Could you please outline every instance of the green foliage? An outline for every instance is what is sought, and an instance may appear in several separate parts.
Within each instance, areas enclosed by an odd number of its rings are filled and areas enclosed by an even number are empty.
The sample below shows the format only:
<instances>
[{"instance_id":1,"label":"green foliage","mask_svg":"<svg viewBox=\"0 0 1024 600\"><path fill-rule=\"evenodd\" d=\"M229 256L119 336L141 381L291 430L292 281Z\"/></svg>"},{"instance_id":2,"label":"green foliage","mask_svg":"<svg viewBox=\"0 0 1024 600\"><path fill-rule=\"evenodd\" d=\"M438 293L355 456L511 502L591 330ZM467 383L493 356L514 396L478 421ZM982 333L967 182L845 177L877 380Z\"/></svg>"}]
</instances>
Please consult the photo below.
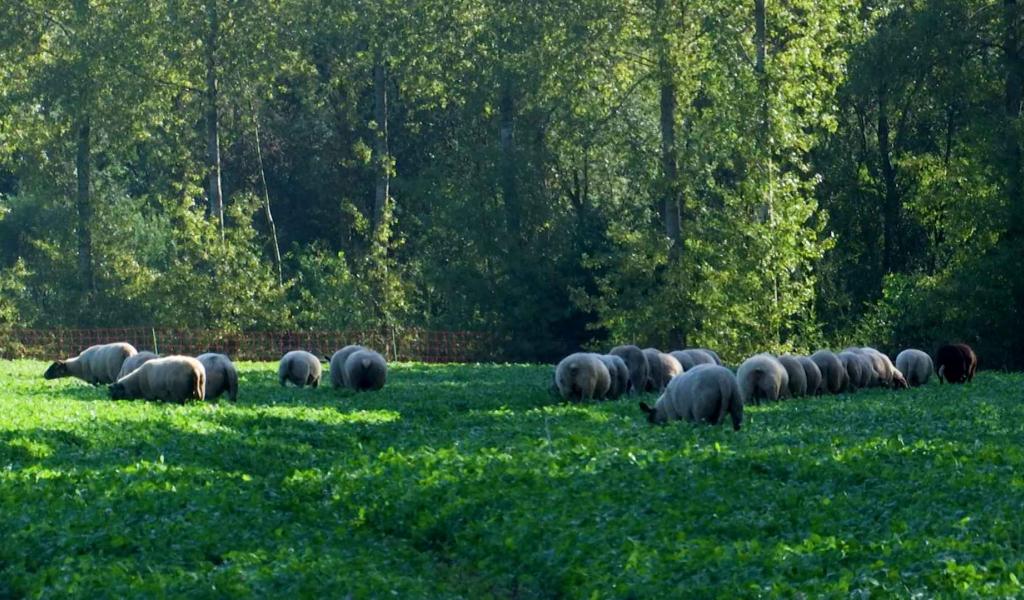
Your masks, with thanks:
<instances>
[{"instance_id":1,"label":"green foliage","mask_svg":"<svg viewBox=\"0 0 1024 600\"><path fill-rule=\"evenodd\" d=\"M1024 593L1019 509L1022 503L1021 375L984 372L969 386L929 386L902 392L877 390L748 408L742 432L680 423L651 428L632 399L591 405L553 405L545 391L551 367L393 365L387 387L375 394L278 387L273 364L240 363L242 385L239 403L171 405L108 401L104 390L70 380L42 381L43 362L18 361L0 368L0 507L5 515L0 524L0 596L266 596L538 597L611 598L677 595L704 597L877 596L1016 596Z\"/></svg>"}]
</instances>

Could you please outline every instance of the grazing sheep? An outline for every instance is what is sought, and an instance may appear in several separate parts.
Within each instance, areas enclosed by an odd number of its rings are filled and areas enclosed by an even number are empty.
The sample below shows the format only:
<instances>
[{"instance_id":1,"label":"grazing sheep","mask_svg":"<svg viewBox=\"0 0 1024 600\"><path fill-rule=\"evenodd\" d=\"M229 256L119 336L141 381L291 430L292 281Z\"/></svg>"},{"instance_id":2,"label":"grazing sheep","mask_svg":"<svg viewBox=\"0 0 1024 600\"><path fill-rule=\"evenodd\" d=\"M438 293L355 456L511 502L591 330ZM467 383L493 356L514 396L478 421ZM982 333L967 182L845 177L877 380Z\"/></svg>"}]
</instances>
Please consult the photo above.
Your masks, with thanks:
<instances>
[{"instance_id":1,"label":"grazing sheep","mask_svg":"<svg viewBox=\"0 0 1024 600\"><path fill-rule=\"evenodd\" d=\"M75 377L94 385L114 383L125 360L137 353L136 349L127 343L112 343L108 344L90 346L76 357L54 362L45 372L43 376L47 380L71 376Z\"/></svg>"},{"instance_id":2,"label":"grazing sheep","mask_svg":"<svg viewBox=\"0 0 1024 600\"><path fill-rule=\"evenodd\" d=\"M726 414L730 414L734 430L739 431L743 418L743 401L736 378L729 369L716 365L701 365L673 379L652 408L644 402L639 403L640 407L647 415L648 421L653 424L662 424L672 420L683 419L693 422L705 422L715 425L721 424Z\"/></svg>"},{"instance_id":3,"label":"grazing sheep","mask_svg":"<svg viewBox=\"0 0 1024 600\"><path fill-rule=\"evenodd\" d=\"M977 358L972 348L965 344L951 344L940 348L936 357L937 372L940 383L947 379L950 383L964 383L972 380L977 368Z\"/></svg>"},{"instance_id":4,"label":"grazing sheep","mask_svg":"<svg viewBox=\"0 0 1024 600\"><path fill-rule=\"evenodd\" d=\"M605 365L609 372L610 378L610 385L609 390L605 396L609 399L617 399L626 393L629 383L629 370L622 358L614 355L601 355L600 358Z\"/></svg>"},{"instance_id":5,"label":"grazing sheep","mask_svg":"<svg viewBox=\"0 0 1024 600\"><path fill-rule=\"evenodd\" d=\"M195 358L183 356L170 356L151 360L119 380L110 387L110 398L115 399L126 399L139 398L184 404L189 398L204 399L206 376L204 365Z\"/></svg>"},{"instance_id":6,"label":"grazing sheep","mask_svg":"<svg viewBox=\"0 0 1024 600\"><path fill-rule=\"evenodd\" d=\"M311 353L303 350L295 350L285 354L280 361L278 374L280 385L285 386L288 381L299 387L309 385L315 388L319 385L322 369L319 359Z\"/></svg>"},{"instance_id":7,"label":"grazing sheep","mask_svg":"<svg viewBox=\"0 0 1024 600\"><path fill-rule=\"evenodd\" d=\"M808 385L806 373L802 364L798 357L790 355L785 355L777 358L780 363L786 370L788 377L788 395L793 398L804 396L808 393Z\"/></svg>"},{"instance_id":8,"label":"grazing sheep","mask_svg":"<svg viewBox=\"0 0 1024 600\"><path fill-rule=\"evenodd\" d=\"M832 394L837 394L846 388L848 377L845 366L835 354L827 350L819 350L810 357L819 369L822 377L821 390Z\"/></svg>"},{"instance_id":9,"label":"grazing sheep","mask_svg":"<svg viewBox=\"0 0 1024 600\"><path fill-rule=\"evenodd\" d=\"M360 345L347 345L333 354L329 362L329 372L331 383L334 388L346 387L344 366L347 359L350 355L365 348Z\"/></svg>"},{"instance_id":10,"label":"grazing sheep","mask_svg":"<svg viewBox=\"0 0 1024 600\"><path fill-rule=\"evenodd\" d=\"M647 359L650 370L645 391L663 391L673 377L682 373L684 369L677 359L654 348L648 348L643 350L644 355Z\"/></svg>"},{"instance_id":11,"label":"grazing sheep","mask_svg":"<svg viewBox=\"0 0 1024 600\"><path fill-rule=\"evenodd\" d=\"M387 364L383 356L373 350L361 349L349 355L344 364L344 379L346 386L357 391L379 390L385 385L387 376Z\"/></svg>"},{"instance_id":12,"label":"grazing sheep","mask_svg":"<svg viewBox=\"0 0 1024 600\"><path fill-rule=\"evenodd\" d=\"M670 355L677 359L685 371L687 371L701 364L721 364L716 359L717 355L708 350L700 349L686 349L671 352Z\"/></svg>"},{"instance_id":13,"label":"grazing sheep","mask_svg":"<svg viewBox=\"0 0 1024 600\"><path fill-rule=\"evenodd\" d=\"M706 353L711 356L715 364L720 366L724 364L723 363L719 356L715 351L706 348L702 348L698 349Z\"/></svg>"},{"instance_id":14,"label":"grazing sheep","mask_svg":"<svg viewBox=\"0 0 1024 600\"><path fill-rule=\"evenodd\" d=\"M203 364L206 373L205 388L205 400L217 398L224 393L228 392L228 399L232 402L237 402L238 384L238 374L235 366L227 355L216 353L204 353L196 358Z\"/></svg>"},{"instance_id":15,"label":"grazing sheep","mask_svg":"<svg viewBox=\"0 0 1024 600\"><path fill-rule=\"evenodd\" d=\"M869 360L861 354L853 351L844 350L837 355L847 373L846 388L846 392L855 392L856 390L866 386L873 376L873 370Z\"/></svg>"},{"instance_id":16,"label":"grazing sheep","mask_svg":"<svg viewBox=\"0 0 1024 600\"><path fill-rule=\"evenodd\" d=\"M609 354L619 356L626 364L629 370L629 391L633 394L639 393L644 391L646 387L646 383L650 373L650 368L643 352L640 348L634 345L621 345L610 350Z\"/></svg>"},{"instance_id":17,"label":"grazing sheep","mask_svg":"<svg viewBox=\"0 0 1024 600\"><path fill-rule=\"evenodd\" d=\"M788 394L789 383L787 370L777 359L769 354L762 353L749 358L741 364L737 372L736 377L744 403L749 404L752 400L754 404L759 404L762 398L769 400L776 401Z\"/></svg>"},{"instance_id":18,"label":"grazing sheep","mask_svg":"<svg viewBox=\"0 0 1024 600\"><path fill-rule=\"evenodd\" d=\"M799 356L798 359L805 372L806 388L807 395L820 395L822 392L822 372L814 361L810 357L804 356Z\"/></svg>"},{"instance_id":19,"label":"grazing sheep","mask_svg":"<svg viewBox=\"0 0 1024 600\"><path fill-rule=\"evenodd\" d=\"M896 368L887 355L871 347L864 347L860 349L871 361L875 376L874 385L888 387L892 387L899 384L895 380L895 374Z\"/></svg>"},{"instance_id":20,"label":"grazing sheep","mask_svg":"<svg viewBox=\"0 0 1024 600\"><path fill-rule=\"evenodd\" d=\"M906 380L902 373L894 367L893 370L893 387L896 389L906 389L910 387Z\"/></svg>"},{"instance_id":21,"label":"grazing sheep","mask_svg":"<svg viewBox=\"0 0 1024 600\"><path fill-rule=\"evenodd\" d=\"M920 350L914 349L905 349L897 355L895 368L905 377L906 384L912 387L916 387L927 383L933 370L933 363L931 357L926 353Z\"/></svg>"},{"instance_id":22,"label":"grazing sheep","mask_svg":"<svg viewBox=\"0 0 1024 600\"><path fill-rule=\"evenodd\" d=\"M561 395L565 400L577 400L582 401L603 399L607 394L611 384L609 371L598 355L591 353L575 353L566 357L557 365L555 373L555 381Z\"/></svg>"},{"instance_id":23,"label":"grazing sheep","mask_svg":"<svg viewBox=\"0 0 1024 600\"><path fill-rule=\"evenodd\" d=\"M115 380L119 379L132 372L146 362L159 357L157 354L147 351L140 351L125 359L119 371Z\"/></svg>"}]
</instances>

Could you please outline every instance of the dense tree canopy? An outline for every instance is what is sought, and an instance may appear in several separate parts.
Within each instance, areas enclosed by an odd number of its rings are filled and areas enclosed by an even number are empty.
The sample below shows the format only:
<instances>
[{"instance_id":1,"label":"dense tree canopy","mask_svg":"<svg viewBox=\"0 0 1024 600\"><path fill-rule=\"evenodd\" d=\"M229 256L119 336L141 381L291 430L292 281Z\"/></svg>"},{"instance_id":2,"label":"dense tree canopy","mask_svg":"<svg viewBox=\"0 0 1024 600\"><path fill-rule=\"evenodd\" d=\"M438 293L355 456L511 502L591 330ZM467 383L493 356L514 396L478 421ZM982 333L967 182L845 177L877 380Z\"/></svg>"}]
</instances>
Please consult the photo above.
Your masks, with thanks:
<instances>
[{"instance_id":1,"label":"dense tree canopy","mask_svg":"<svg viewBox=\"0 0 1024 600\"><path fill-rule=\"evenodd\" d=\"M1014 0L837 0L813 1L559 0L541 3L454 0L342 1L13 0L0 4L0 326L176 325L227 329L417 327L489 331L506 358L546 360L575 348L624 341L665 346L708 345L735 359L749 352L869 342L886 349L960 339L976 345L985 365L1024 364L1024 334L1018 324L1024 300L1024 185L1021 112L1024 84L1023 11Z\"/></svg>"}]
</instances>

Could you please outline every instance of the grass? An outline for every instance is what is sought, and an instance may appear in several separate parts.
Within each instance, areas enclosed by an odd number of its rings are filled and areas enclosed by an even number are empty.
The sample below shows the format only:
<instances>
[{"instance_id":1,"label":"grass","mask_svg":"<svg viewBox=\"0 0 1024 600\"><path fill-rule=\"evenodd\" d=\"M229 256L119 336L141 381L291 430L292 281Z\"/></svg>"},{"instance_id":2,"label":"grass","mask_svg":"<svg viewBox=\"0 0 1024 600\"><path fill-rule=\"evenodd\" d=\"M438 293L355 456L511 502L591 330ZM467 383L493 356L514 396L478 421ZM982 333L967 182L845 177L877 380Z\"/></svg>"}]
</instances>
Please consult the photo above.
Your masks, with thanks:
<instances>
[{"instance_id":1,"label":"grass","mask_svg":"<svg viewBox=\"0 0 1024 600\"><path fill-rule=\"evenodd\" d=\"M382 597L611 597L906 596L1014 596L1024 594L1024 375L983 373L970 386L931 386L898 393L881 390L747 408L742 432L684 424L650 428L632 399L579 407L555 404L546 392L551 367L394 365L387 388L375 394L277 387L275 364L242 363L240 402L181 406L107 400L106 391L71 380L43 381L43 362L0 362L0 597Z\"/></svg>"}]
</instances>

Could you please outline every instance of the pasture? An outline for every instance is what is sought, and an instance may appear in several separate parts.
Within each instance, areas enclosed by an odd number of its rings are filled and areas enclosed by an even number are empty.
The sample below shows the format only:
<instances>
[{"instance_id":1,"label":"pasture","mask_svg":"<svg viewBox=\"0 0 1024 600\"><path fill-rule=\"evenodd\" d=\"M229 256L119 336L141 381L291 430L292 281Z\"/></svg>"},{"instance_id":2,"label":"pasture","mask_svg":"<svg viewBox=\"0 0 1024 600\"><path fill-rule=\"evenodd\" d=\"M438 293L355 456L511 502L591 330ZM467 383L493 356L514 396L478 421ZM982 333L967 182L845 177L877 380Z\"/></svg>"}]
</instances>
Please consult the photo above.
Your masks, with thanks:
<instances>
[{"instance_id":1,"label":"pasture","mask_svg":"<svg viewBox=\"0 0 1024 600\"><path fill-rule=\"evenodd\" d=\"M177 406L107 399L106 391L71 379L43 381L43 361L0 361L0 597L299 597L500 598L565 597L598 598L807 596L1024 595L1024 375L983 372L967 386L931 385L905 391L875 390L747 407L742 431L680 423L649 427L633 398L590 405L563 405L547 394L552 367L392 365L386 388L370 394L278 387L273 363L240 363L240 401Z\"/></svg>"}]
</instances>

